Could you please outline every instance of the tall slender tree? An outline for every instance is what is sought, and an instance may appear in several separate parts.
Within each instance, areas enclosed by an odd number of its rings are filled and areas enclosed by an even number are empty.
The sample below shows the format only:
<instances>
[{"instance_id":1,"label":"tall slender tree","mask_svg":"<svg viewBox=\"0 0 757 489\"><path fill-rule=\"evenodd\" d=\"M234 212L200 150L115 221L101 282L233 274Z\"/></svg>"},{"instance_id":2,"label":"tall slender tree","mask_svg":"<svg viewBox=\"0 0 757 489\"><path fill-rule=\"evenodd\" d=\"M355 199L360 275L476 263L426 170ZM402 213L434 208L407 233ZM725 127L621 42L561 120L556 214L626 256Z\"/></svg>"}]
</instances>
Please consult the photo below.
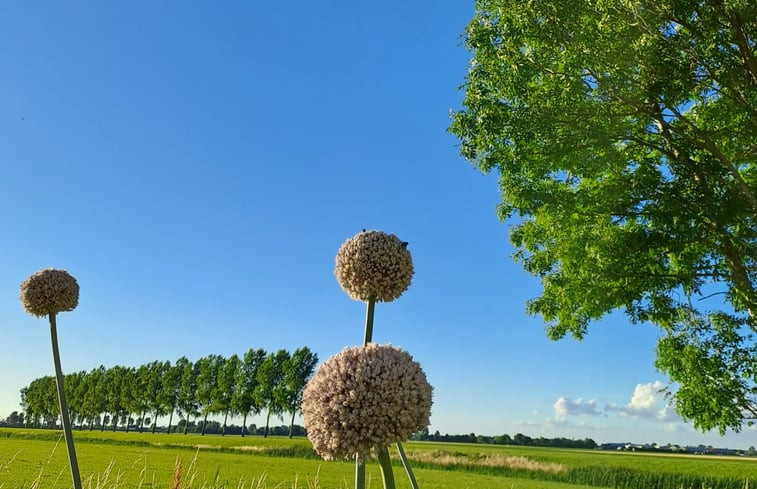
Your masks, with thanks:
<instances>
[{"instance_id":1,"label":"tall slender tree","mask_svg":"<svg viewBox=\"0 0 757 489\"><path fill-rule=\"evenodd\" d=\"M166 433L170 434L173 416L178 406L180 396L182 375L185 368L189 361L184 355L176 361L174 365L170 366L164 374L162 381L163 386L162 388L161 401L165 407L169 415L169 420Z\"/></svg>"},{"instance_id":2,"label":"tall slender tree","mask_svg":"<svg viewBox=\"0 0 757 489\"><path fill-rule=\"evenodd\" d=\"M33 415L29 403L28 395L29 391L28 385L20 390L20 405L22 408L24 415L25 423L25 427L29 427L29 423L33 421L32 419Z\"/></svg>"},{"instance_id":3,"label":"tall slender tree","mask_svg":"<svg viewBox=\"0 0 757 489\"><path fill-rule=\"evenodd\" d=\"M72 423L72 428L75 423L79 422L81 428L82 421L82 413L83 407L81 393L82 386L86 372L82 371L66 374L64 377L64 386L68 402L69 415Z\"/></svg>"},{"instance_id":4,"label":"tall slender tree","mask_svg":"<svg viewBox=\"0 0 757 489\"><path fill-rule=\"evenodd\" d=\"M133 403L130 409L136 413L139 420L139 432L142 433L144 428L144 424L149 408L149 402L146 393L150 379L150 364L143 364L136 368L133 381L130 385Z\"/></svg>"},{"instance_id":5,"label":"tall slender tree","mask_svg":"<svg viewBox=\"0 0 757 489\"><path fill-rule=\"evenodd\" d=\"M303 347L297 349L283 365L283 376L279 391L280 395L281 403L285 411L291 413L291 418L289 428L289 438L293 438L293 430L295 415L300 409L304 389L309 379L313 373L318 360L317 354L313 353L308 347Z\"/></svg>"},{"instance_id":6,"label":"tall slender tree","mask_svg":"<svg viewBox=\"0 0 757 489\"><path fill-rule=\"evenodd\" d=\"M184 364L181 377L181 385L179 394L178 407L185 419L183 434L188 434L188 429L191 419L199 415L199 404L197 400L197 390L198 362L188 362Z\"/></svg>"},{"instance_id":7,"label":"tall slender tree","mask_svg":"<svg viewBox=\"0 0 757 489\"><path fill-rule=\"evenodd\" d=\"M288 351L282 349L277 352L269 354L260 366L256 374L258 383L255 396L258 403L267 408L266 424L264 432L264 437L268 436L269 432L270 418L272 414L279 415L284 411L284 407L282 391L280 384L282 384L284 375L284 365L288 360L290 355Z\"/></svg>"},{"instance_id":8,"label":"tall slender tree","mask_svg":"<svg viewBox=\"0 0 757 489\"><path fill-rule=\"evenodd\" d=\"M146 392L143 394L146 396L148 406L152 414L152 423L151 432L155 434L158 418L166 413L167 409L163 392L164 385L163 381L163 377L167 374L170 369L170 362L153 361L148 365L149 375Z\"/></svg>"},{"instance_id":9,"label":"tall slender tree","mask_svg":"<svg viewBox=\"0 0 757 489\"><path fill-rule=\"evenodd\" d=\"M235 380L236 385L236 389L232 398L232 405L234 410L243 416L241 436L245 437L247 415L251 414L259 414L261 410L261 406L257 401L255 395L258 383L257 378L257 372L266 357L266 352L262 349L255 350L251 348L245 354L241 365L237 372L237 376Z\"/></svg>"},{"instance_id":10,"label":"tall slender tree","mask_svg":"<svg viewBox=\"0 0 757 489\"><path fill-rule=\"evenodd\" d=\"M89 421L89 430L92 431L95 420L102 424L101 416L106 409L106 398L105 375L106 369L102 365L97 368L93 369L87 374L83 383L86 387L82 394L83 397L82 402L84 412Z\"/></svg>"},{"instance_id":11,"label":"tall slender tree","mask_svg":"<svg viewBox=\"0 0 757 489\"><path fill-rule=\"evenodd\" d=\"M222 436L225 436L226 427L229 415L235 412L233 403L232 401L238 388L236 381L241 364L239 357L235 354L228 357L219 369L217 393L215 397L216 412L224 414L224 420L222 428Z\"/></svg>"},{"instance_id":12,"label":"tall slender tree","mask_svg":"<svg viewBox=\"0 0 757 489\"><path fill-rule=\"evenodd\" d=\"M127 425L125 429L128 427L128 414L130 414L131 396L129 386L135 381L136 373L136 369L117 365L106 370L105 377L105 384L107 387L106 400L107 398L106 409L110 414L112 427L112 431L116 431L118 423L120 418L127 416Z\"/></svg>"},{"instance_id":13,"label":"tall slender tree","mask_svg":"<svg viewBox=\"0 0 757 489\"><path fill-rule=\"evenodd\" d=\"M212 354L197 360L197 386L196 397L203 419L203 425L201 431L201 435L205 434L208 416L217 412L218 380L219 372L225 360L221 355Z\"/></svg>"}]
</instances>

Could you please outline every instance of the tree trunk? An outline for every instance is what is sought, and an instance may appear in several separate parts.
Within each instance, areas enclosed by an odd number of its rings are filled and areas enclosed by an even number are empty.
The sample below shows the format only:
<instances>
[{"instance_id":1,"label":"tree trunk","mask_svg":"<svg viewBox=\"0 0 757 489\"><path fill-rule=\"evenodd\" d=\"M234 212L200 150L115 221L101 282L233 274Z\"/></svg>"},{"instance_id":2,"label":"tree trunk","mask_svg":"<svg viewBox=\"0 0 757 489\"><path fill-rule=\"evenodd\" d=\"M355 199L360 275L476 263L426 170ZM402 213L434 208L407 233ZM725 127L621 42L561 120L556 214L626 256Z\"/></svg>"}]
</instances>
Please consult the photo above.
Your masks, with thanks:
<instances>
[{"instance_id":1,"label":"tree trunk","mask_svg":"<svg viewBox=\"0 0 757 489\"><path fill-rule=\"evenodd\" d=\"M207 421L208 413L206 413L203 420L203 426L201 431L201 435L204 436L207 423Z\"/></svg>"},{"instance_id":2,"label":"tree trunk","mask_svg":"<svg viewBox=\"0 0 757 489\"><path fill-rule=\"evenodd\" d=\"M292 439L293 437L293 428L296 410L293 410L289 428L289 438Z\"/></svg>"},{"instance_id":3,"label":"tree trunk","mask_svg":"<svg viewBox=\"0 0 757 489\"><path fill-rule=\"evenodd\" d=\"M174 409L172 409L169 418L169 422L167 430L167 434L170 434L171 427L173 414L174 414Z\"/></svg>"},{"instance_id":4,"label":"tree trunk","mask_svg":"<svg viewBox=\"0 0 757 489\"><path fill-rule=\"evenodd\" d=\"M184 429L184 435L187 435L188 431L189 421L190 423L191 416L189 412L187 412L186 421Z\"/></svg>"},{"instance_id":5,"label":"tree trunk","mask_svg":"<svg viewBox=\"0 0 757 489\"><path fill-rule=\"evenodd\" d=\"M226 436L225 435L226 426L229 412L228 409L225 414L224 423L223 422L222 432L222 436Z\"/></svg>"},{"instance_id":6,"label":"tree trunk","mask_svg":"<svg viewBox=\"0 0 757 489\"><path fill-rule=\"evenodd\" d=\"M153 417L152 430L151 429L152 434L154 434L156 429L158 416L158 411L156 408L156 410Z\"/></svg>"},{"instance_id":7,"label":"tree trunk","mask_svg":"<svg viewBox=\"0 0 757 489\"><path fill-rule=\"evenodd\" d=\"M247 413L244 413L243 418L243 423L241 433L241 437L243 437L245 436L246 424Z\"/></svg>"},{"instance_id":8,"label":"tree trunk","mask_svg":"<svg viewBox=\"0 0 757 489\"><path fill-rule=\"evenodd\" d=\"M269 407L266 420L266 424L264 432L264 438L267 438L269 431L269 422L271 413L271 409Z\"/></svg>"}]
</instances>

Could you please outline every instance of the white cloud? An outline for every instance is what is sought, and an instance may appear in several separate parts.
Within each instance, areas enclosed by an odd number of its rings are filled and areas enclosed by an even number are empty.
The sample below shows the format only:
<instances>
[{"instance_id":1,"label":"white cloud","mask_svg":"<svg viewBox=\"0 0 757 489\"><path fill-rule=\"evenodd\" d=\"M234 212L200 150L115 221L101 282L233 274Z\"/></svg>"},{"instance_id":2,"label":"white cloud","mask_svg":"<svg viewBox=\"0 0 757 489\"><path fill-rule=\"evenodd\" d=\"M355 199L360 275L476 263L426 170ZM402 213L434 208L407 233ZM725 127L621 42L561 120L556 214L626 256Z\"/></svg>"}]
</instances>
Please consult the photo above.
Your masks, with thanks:
<instances>
[{"instance_id":1,"label":"white cloud","mask_svg":"<svg viewBox=\"0 0 757 489\"><path fill-rule=\"evenodd\" d=\"M640 412L644 412L648 411L656 406L662 398L662 394L661 390L665 387L660 381L656 381L653 383L641 384L637 384L630 402L626 407L628 409Z\"/></svg>"},{"instance_id":2,"label":"white cloud","mask_svg":"<svg viewBox=\"0 0 757 489\"><path fill-rule=\"evenodd\" d=\"M630 401L625 407L617 409L622 413L647 419L660 421L671 422L680 421L681 419L667 402L665 398L664 390L666 385L659 381L653 383L637 384Z\"/></svg>"},{"instance_id":3,"label":"white cloud","mask_svg":"<svg viewBox=\"0 0 757 489\"><path fill-rule=\"evenodd\" d=\"M555 420L557 421L562 420L571 415L586 415L597 416L602 414L597 409L597 404L595 399L586 401L582 398L578 398L574 401L561 396L555 403L554 406Z\"/></svg>"}]
</instances>

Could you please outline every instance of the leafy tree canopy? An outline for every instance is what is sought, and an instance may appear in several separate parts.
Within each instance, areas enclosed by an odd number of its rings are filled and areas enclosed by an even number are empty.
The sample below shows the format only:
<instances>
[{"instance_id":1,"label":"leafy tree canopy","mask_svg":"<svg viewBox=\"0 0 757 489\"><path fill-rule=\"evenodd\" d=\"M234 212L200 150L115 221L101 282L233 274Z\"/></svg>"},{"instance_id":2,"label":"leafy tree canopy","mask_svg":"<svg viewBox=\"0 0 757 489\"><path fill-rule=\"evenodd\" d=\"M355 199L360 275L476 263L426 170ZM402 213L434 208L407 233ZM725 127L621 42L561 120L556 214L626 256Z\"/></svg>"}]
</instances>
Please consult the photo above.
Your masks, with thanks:
<instances>
[{"instance_id":1,"label":"leafy tree canopy","mask_svg":"<svg viewBox=\"0 0 757 489\"><path fill-rule=\"evenodd\" d=\"M523 268L541 279L542 294L528 302L527 311L544 317L550 338L583 337L590 323L619 308L634 322L651 322L662 329L655 366L679 386L671 395L678 412L700 429L739 430L757 416L757 290L757 58L754 53L757 28L757 3L747 0L477 0L474 17L465 31L465 42L474 55L466 78L463 108L453 115L452 132L461 139L461 154L484 172L499 171L502 196L499 216L513 221L511 239Z\"/></svg>"}]
</instances>

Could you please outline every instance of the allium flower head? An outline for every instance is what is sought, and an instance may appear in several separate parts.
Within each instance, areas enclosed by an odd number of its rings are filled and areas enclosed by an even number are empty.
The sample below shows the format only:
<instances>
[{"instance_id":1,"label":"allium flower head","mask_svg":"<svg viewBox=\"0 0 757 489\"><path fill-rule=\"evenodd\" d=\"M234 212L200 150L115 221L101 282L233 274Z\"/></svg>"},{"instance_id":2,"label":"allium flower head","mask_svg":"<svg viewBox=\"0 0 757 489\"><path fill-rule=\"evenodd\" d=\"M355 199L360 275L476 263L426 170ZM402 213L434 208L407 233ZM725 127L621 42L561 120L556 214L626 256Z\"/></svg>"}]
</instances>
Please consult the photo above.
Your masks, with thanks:
<instances>
[{"instance_id":1,"label":"allium flower head","mask_svg":"<svg viewBox=\"0 0 757 489\"><path fill-rule=\"evenodd\" d=\"M428 426L432 401L432 390L420 365L407 353L390 345L379 345L371 343L366 346L347 348L325 361L318 369L304 390L302 408L307 435L317 453L327 460L348 458L357 454L365 456L373 449L381 449L392 443L408 439L410 435Z\"/></svg>"},{"instance_id":2,"label":"allium flower head","mask_svg":"<svg viewBox=\"0 0 757 489\"><path fill-rule=\"evenodd\" d=\"M343 290L354 300L366 301L373 296L377 302L389 302L399 297L409 287L413 273L413 266L411 256L407 248L407 244L392 234L373 230L362 232L347 240L338 251L336 258L335 274Z\"/></svg>"},{"instance_id":3,"label":"allium flower head","mask_svg":"<svg viewBox=\"0 0 757 489\"><path fill-rule=\"evenodd\" d=\"M20 285L20 299L26 311L36 317L40 317L65 311L71 311L77 307L79 295L79 286L75 278L64 270L50 269L43 269L33 274Z\"/></svg>"}]
</instances>

